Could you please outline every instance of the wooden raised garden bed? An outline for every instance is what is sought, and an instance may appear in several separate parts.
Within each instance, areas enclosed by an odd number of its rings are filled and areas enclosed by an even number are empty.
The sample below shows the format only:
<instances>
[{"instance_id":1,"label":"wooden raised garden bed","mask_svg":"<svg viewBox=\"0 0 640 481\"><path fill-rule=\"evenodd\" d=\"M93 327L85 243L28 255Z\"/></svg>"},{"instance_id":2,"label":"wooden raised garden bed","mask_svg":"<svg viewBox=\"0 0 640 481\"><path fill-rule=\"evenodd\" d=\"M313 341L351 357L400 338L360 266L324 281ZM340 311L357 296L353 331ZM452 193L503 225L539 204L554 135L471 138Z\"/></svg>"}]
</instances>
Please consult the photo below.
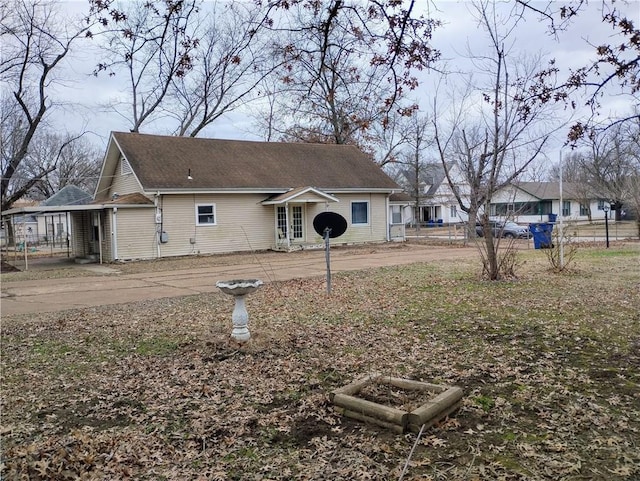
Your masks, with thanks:
<instances>
[{"instance_id":1,"label":"wooden raised garden bed","mask_svg":"<svg viewBox=\"0 0 640 481\"><path fill-rule=\"evenodd\" d=\"M453 386L439 385L376 374L372 374L333 391L330 395L330 400L343 415L362 421L371 422L399 433L410 431L419 432L423 425L428 428L459 408L463 393L461 388Z\"/></svg>"}]
</instances>

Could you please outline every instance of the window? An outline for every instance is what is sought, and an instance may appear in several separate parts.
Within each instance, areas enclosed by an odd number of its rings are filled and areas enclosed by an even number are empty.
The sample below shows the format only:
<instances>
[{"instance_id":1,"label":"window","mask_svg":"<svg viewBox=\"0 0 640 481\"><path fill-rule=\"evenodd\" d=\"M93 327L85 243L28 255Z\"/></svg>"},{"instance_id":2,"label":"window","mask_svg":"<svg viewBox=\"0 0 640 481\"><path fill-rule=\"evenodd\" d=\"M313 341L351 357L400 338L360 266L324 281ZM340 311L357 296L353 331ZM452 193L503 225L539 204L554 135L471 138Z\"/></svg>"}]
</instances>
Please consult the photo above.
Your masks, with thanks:
<instances>
[{"instance_id":1,"label":"window","mask_svg":"<svg viewBox=\"0 0 640 481\"><path fill-rule=\"evenodd\" d=\"M603 200L598 200L598 205L597 209L600 210L604 210L605 201Z\"/></svg>"},{"instance_id":2,"label":"window","mask_svg":"<svg viewBox=\"0 0 640 481\"><path fill-rule=\"evenodd\" d=\"M457 208L455 205L451 205L450 208L450 217L453 218L457 217Z\"/></svg>"},{"instance_id":3,"label":"window","mask_svg":"<svg viewBox=\"0 0 640 481\"><path fill-rule=\"evenodd\" d=\"M491 210L490 208L491 215L497 216L520 215L541 215L551 213L551 201L541 201L539 202L527 202L505 203L499 203L491 204Z\"/></svg>"},{"instance_id":4,"label":"window","mask_svg":"<svg viewBox=\"0 0 640 481\"><path fill-rule=\"evenodd\" d=\"M562 216L570 216L571 214L571 202L569 201L563 201L562 212Z\"/></svg>"},{"instance_id":5,"label":"window","mask_svg":"<svg viewBox=\"0 0 640 481\"><path fill-rule=\"evenodd\" d=\"M284 206L277 206L277 221L278 235L282 237L282 238L286 238L287 232L287 220L286 211Z\"/></svg>"},{"instance_id":6,"label":"window","mask_svg":"<svg viewBox=\"0 0 640 481\"><path fill-rule=\"evenodd\" d=\"M215 204L196 204L196 225L216 225Z\"/></svg>"},{"instance_id":7,"label":"window","mask_svg":"<svg viewBox=\"0 0 640 481\"><path fill-rule=\"evenodd\" d=\"M367 225L369 222L369 203L365 201L360 201L351 203L352 217L351 221L352 225Z\"/></svg>"},{"instance_id":8,"label":"window","mask_svg":"<svg viewBox=\"0 0 640 481\"><path fill-rule=\"evenodd\" d=\"M590 212L590 210L589 206L584 204L580 203L580 216L588 216Z\"/></svg>"},{"instance_id":9,"label":"window","mask_svg":"<svg viewBox=\"0 0 640 481\"><path fill-rule=\"evenodd\" d=\"M392 205L391 208L392 214L392 218L391 220L392 224L402 224L402 206L396 205Z\"/></svg>"}]
</instances>

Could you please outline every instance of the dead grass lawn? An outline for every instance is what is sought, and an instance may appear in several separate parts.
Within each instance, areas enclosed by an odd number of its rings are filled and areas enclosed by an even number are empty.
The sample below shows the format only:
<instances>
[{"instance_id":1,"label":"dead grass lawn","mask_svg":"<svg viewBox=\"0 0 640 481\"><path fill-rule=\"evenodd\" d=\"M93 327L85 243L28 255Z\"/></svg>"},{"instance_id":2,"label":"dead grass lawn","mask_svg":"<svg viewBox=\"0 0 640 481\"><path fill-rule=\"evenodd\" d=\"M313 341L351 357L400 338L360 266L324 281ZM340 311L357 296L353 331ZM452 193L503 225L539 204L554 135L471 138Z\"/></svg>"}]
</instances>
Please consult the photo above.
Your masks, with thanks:
<instances>
[{"instance_id":1,"label":"dead grass lawn","mask_svg":"<svg viewBox=\"0 0 640 481\"><path fill-rule=\"evenodd\" d=\"M640 251L636 245L611 249L580 249L574 273L559 275L549 274L544 256L534 250L521 253L524 262L519 281L491 283L477 279L478 265L463 260L333 275L333 295L327 299L323 278L268 284L247 300L254 340L240 350L228 343L232 300L221 293L2 319L2 479L8 479L331 480L397 480L417 435L399 435L338 416L328 401L328 392L370 372L461 386L465 394L462 408L448 420L426 432L420 440L404 479L461 480L631 480L640 478Z\"/></svg>"}]
</instances>

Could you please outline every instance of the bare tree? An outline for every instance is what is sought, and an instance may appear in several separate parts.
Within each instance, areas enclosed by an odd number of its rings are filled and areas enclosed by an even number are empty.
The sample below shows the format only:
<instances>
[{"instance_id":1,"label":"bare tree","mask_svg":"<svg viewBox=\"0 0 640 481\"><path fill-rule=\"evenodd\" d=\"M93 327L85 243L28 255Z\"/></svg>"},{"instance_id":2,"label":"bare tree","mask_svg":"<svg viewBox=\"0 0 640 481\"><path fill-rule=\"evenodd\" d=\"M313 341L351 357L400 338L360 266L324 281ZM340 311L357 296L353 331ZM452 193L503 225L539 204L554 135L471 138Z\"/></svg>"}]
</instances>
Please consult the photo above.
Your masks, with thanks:
<instances>
[{"instance_id":1,"label":"bare tree","mask_svg":"<svg viewBox=\"0 0 640 481\"><path fill-rule=\"evenodd\" d=\"M382 1L358 2L332 0L324 2L310 1L275 2L286 21L286 25L278 24L274 29L289 36L282 46L281 52L286 62L281 75L282 81L287 87L287 99L281 99L279 110L283 123L279 133L285 140L342 143L355 143L366 149L374 124L385 126L389 124L390 113L412 113L412 106L403 106L401 100L407 91L417 86L417 81L411 72L411 68L428 68L439 55L429 46L432 30L438 24L433 20L415 16L415 2Z\"/></svg>"},{"instance_id":2,"label":"bare tree","mask_svg":"<svg viewBox=\"0 0 640 481\"><path fill-rule=\"evenodd\" d=\"M193 53L193 68L189 75L177 76L173 78L172 102L163 108L167 116L176 118L178 126L174 133L178 135L196 136L206 127L223 115L245 104L253 98L260 96L258 86L280 65L274 55L271 37L264 35L264 28L268 21L266 12L250 4L228 3L222 5L214 4L213 9L207 17L210 21L204 27L197 46Z\"/></svg>"},{"instance_id":3,"label":"bare tree","mask_svg":"<svg viewBox=\"0 0 640 481\"><path fill-rule=\"evenodd\" d=\"M63 61L69 54L73 45L85 37L91 26L91 22L82 25L78 22L65 21L58 10L59 6L56 2L19 0L2 3L0 15L0 40L3 44L0 69L3 92L1 110L0 141L2 179L1 184L1 209L6 210L43 178L56 169L57 163L53 162L43 165L41 169L32 171L29 176L17 176L22 162L28 157L32 142L37 133L45 126L47 117L57 106L51 94L56 83L60 80L58 76ZM72 136L67 140L72 141L78 136Z\"/></svg>"},{"instance_id":4,"label":"bare tree","mask_svg":"<svg viewBox=\"0 0 640 481\"><path fill-rule=\"evenodd\" d=\"M193 67L193 53L198 44L198 39L192 36L196 29L197 15L197 0L165 0L158 2L146 2L136 1L126 4L127 11L120 11L112 7L112 1L90 0L95 15L103 15L102 20L103 29L94 28L90 35L97 38L105 52L104 59L96 67L94 74L106 73L111 76L126 74L129 90L127 99L120 102L114 102L113 109L124 118L131 122L130 130L137 133L144 124L152 122L161 114L161 106L167 97L175 79L184 78Z\"/></svg>"},{"instance_id":5,"label":"bare tree","mask_svg":"<svg viewBox=\"0 0 640 481\"><path fill-rule=\"evenodd\" d=\"M416 233L420 228L420 211L425 195L425 185L429 183L427 178L433 169L433 165L428 165L425 158L426 152L433 142L430 119L416 115L410 117L404 130L404 147L398 156L394 166L396 173L395 177L398 182L413 199L414 203L414 217L416 224Z\"/></svg>"},{"instance_id":6,"label":"bare tree","mask_svg":"<svg viewBox=\"0 0 640 481\"><path fill-rule=\"evenodd\" d=\"M569 142L574 143L588 134L603 130L619 123L640 119L640 101L638 97L640 90L640 31L634 21L638 20L636 2L617 2L613 0L604 0L599 3L599 13L601 21L612 28L605 38L589 43L593 50L593 58L583 66L571 72L563 83L552 89L542 89L538 91L538 100L544 102L561 100L569 103L574 107L585 104L591 108L592 114L588 119L576 122L572 125L568 135ZM517 0L514 6L514 15L524 16L528 14L536 15L549 26L549 33L560 41L565 30L572 33L572 21L580 15L593 15L584 11L590 3L585 0L572 0L568 2ZM617 95L625 95L636 109L629 115L622 115L602 124L593 121L601 109L601 101L607 89L613 89ZM581 95L586 91L586 99Z\"/></svg>"},{"instance_id":7,"label":"bare tree","mask_svg":"<svg viewBox=\"0 0 640 481\"><path fill-rule=\"evenodd\" d=\"M99 175L101 163L101 154L96 147L84 138L75 139L71 141L68 135L64 136L56 133L42 131L34 138L29 154L21 166L18 174L28 178L33 178L37 173L48 169L48 164L55 164L56 168L40 179L29 191L29 196L35 200L44 200L50 197L67 185L74 185L90 193L94 191Z\"/></svg>"},{"instance_id":8,"label":"bare tree","mask_svg":"<svg viewBox=\"0 0 640 481\"><path fill-rule=\"evenodd\" d=\"M585 166L587 156L585 152L581 151L572 151L563 157L562 162L562 171L558 162L551 166L549 173L549 179L555 181L559 181L561 173L563 182L570 183L572 192L575 196L575 199L587 208L589 222L592 220L592 213L590 207L590 202L597 193L594 189L593 182L590 181L588 171Z\"/></svg>"},{"instance_id":9,"label":"bare tree","mask_svg":"<svg viewBox=\"0 0 640 481\"><path fill-rule=\"evenodd\" d=\"M628 191L629 193L628 202L634 211L633 214L635 217L638 235L640 238L640 117L635 121L629 122L625 129L630 145L630 172L627 180L629 185Z\"/></svg>"},{"instance_id":10,"label":"bare tree","mask_svg":"<svg viewBox=\"0 0 640 481\"><path fill-rule=\"evenodd\" d=\"M592 136L590 140L590 155L584 159L583 166L590 185L594 191L606 196L615 212L616 219L620 220L621 211L624 206L624 202L631 197L631 186L629 180L637 172L634 153L633 136L627 136L622 125L618 124L610 129Z\"/></svg>"},{"instance_id":11,"label":"bare tree","mask_svg":"<svg viewBox=\"0 0 640 481\"><path fill-rule=\"evenodd\" d=\"M462 97L453 108L448 124L436 98L433 115L436 147L448 181L461 209L468 214L471 237L475 235L474 222L479 221L482 226L484 235L482 248L484 273L493 281L511 273L512 264L507 263L509 256L500 257L497 252L501 240L494 239L489 222L491 200L495 193L513 181L537 158L547 141L548 135L544 128L546 106L530 102L529 90L548 78L540 70L539 58L527 62L521 57L511 60L511 52L504 47L511 39L515 25L497 14L494 2L482 1L473 4L479 23L487 32L492 50L491 57L475 57L476 63L489 80L484 89L476 91L471 79ZM462 182L454 178L452 164L462 174Z\"/></svg>"}]
</instances>

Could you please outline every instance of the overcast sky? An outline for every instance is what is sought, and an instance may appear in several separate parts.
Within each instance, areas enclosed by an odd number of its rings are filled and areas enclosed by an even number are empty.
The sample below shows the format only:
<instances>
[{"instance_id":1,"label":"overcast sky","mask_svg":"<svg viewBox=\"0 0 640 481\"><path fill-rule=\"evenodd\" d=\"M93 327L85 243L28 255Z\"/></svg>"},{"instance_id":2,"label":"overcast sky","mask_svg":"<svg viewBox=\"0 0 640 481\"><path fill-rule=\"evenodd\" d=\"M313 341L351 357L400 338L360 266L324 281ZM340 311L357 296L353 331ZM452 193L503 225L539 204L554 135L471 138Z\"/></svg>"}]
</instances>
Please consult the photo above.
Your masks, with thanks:
<instances>
[{"instance_id":1,"label":"overcast sky","mask_svg":"<svg viewBox=\"0 0 640 481\"><path fill-rule=\"evenodd\" d=\"M106 112L100 106L109 104L112 100L123 96L125 88L118 77L109 77L105 75L95 77L90 74L97 62L97 55L88 48L76 54L69 64L70 79L57 93L68 102L68 109L63 113L55 116L55 121L64 123L68 131L88 130L94 133L92 141L104 148L111 130L128 130L130 123L113 112ZM542 53L546 59L554 58L566 74L569 68L575 68L585 65L593 56L593 47L589 47L589 42L596 44L612 41L611 28L601 22L597 8L600 2L591 2L590 11L580 13L573 26L556 39L548 35L548 25L531 14L519 24L511 48L514 54L531 54ZM476 55L488 47L487 35L474 19L469 2L451 0L435 2L435 9L431 7L432 16L441 20L445 24L434 32L433 45L440 50L449 67L461 70L470 70L471 65L466 57L470 48ZM252 119L245 111L239 110L218 121L206 131L204 135L219 138L260 140L260 136L253 133ZM622 113L630 111L629 98L611 96L603 113ZM411 95L422 103L429 95L430 86L436 79L435 73L424 73L422 77L423 85ZM640 1L632 1L625 6L620 4L634 21L640 23ZM87 5L85 1L65 3L68 13L77 14ZM501 3L501 8L505 13L512 12L513 1ZM163 133L162 126L158 125L155 133ZM540 2L538 6L542 7L548 2ZM562 139L567 132L559 132Z\"/></svg>"}]
</instances>

